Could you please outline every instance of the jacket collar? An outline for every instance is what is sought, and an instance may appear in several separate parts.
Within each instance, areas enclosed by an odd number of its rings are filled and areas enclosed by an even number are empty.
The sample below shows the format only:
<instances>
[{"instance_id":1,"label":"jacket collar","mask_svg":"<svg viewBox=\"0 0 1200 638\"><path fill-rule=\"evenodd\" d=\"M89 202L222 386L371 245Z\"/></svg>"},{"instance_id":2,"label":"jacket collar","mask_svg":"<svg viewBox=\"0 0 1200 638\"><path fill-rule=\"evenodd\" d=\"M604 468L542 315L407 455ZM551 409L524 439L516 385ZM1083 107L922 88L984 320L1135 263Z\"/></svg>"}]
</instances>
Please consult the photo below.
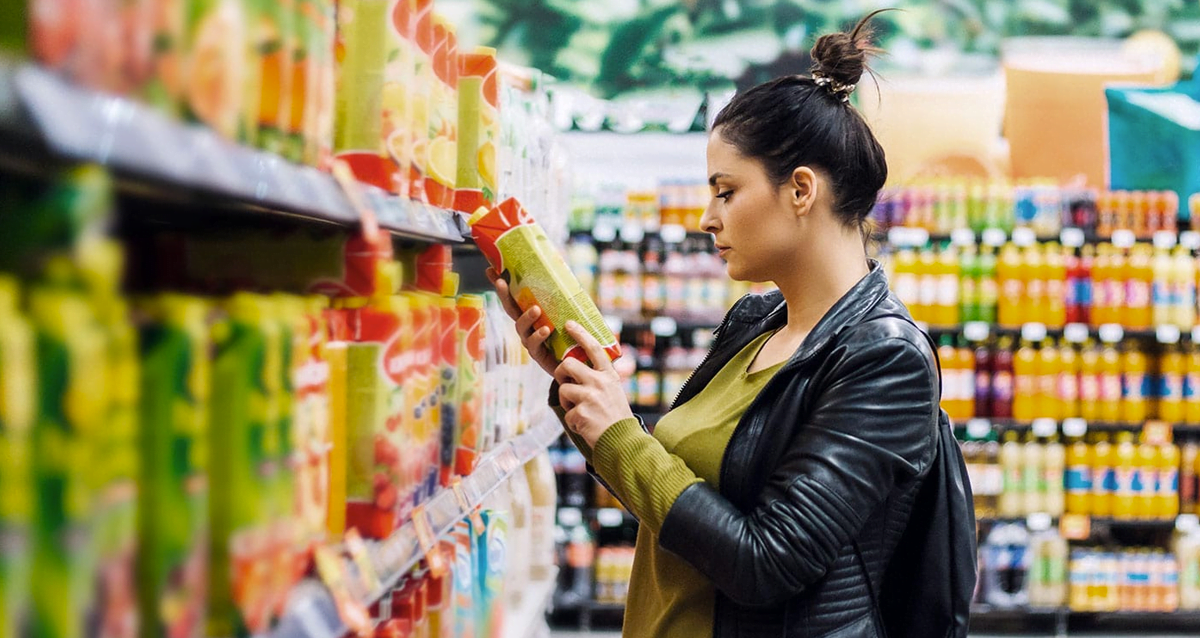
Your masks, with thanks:
<instances>
[{"instance_id":1,"label":"jacket collar","mask_svg":"<svg viewBox=\"0 0 1200 638\"><path fill-rule=\"evenodd\" d=\"M788 362L787 367L806 361L825 347L830 340L845 328L859 323L863 317L888 295L888 282L884 270L876 259L868 259L869 272L833 305L804 340ZM781 292L776 290L764 295L747 298L731 311L730 320L757 326L756 334L785 325L787 316L786 302Z\"/></svg>"}]
</instances>

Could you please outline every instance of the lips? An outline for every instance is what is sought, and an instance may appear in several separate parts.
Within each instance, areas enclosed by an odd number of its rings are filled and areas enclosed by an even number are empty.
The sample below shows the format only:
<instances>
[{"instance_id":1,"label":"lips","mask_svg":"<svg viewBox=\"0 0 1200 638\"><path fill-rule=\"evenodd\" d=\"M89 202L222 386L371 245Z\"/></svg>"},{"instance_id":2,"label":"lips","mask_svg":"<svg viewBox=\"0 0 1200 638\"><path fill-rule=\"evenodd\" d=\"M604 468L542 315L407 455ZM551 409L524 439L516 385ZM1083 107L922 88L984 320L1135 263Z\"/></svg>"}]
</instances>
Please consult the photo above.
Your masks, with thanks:
<instances>
[{"instance_id":1,"label":"lips","mask_svg":"<svg viewBox=\"0 0 1200 638\"><path fill-rule=\"evenodd\" d=\"M718 254L722 256L728 251L732 249L728 246L724 246L719 244L714 246L718 252Z\"/></svg>"}]
</instances>

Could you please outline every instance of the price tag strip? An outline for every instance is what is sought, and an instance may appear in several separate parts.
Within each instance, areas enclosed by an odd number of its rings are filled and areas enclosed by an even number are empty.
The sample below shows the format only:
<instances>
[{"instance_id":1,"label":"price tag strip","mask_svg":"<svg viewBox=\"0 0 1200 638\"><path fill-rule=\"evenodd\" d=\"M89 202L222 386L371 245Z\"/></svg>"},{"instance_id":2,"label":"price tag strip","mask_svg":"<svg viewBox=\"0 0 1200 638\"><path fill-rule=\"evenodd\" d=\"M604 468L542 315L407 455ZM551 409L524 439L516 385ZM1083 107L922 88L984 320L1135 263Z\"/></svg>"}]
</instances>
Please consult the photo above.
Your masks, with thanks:
<instances>
[{"instance_id":1,"label":"price tag strip","mask_svg":"<svg viewBox=\"0 0 1200 638\"><path fill-rule=\"evenodd\" d=\"M357 529L352 528L345 535L345 545L347 552L358 569L360 582L364 591L369 592L376 592L380 587L380 581L373 562L369 554L368 549Z\"/></svg>"},{"instance_id":2,"label":"price tag strip","mask_svg":"<svg viewBox=\"0 0 1200 638\"><path fill-rule=\"evenodd\" d=\"M427 513L423 505L415 508L412 515L412 523L417 536L419 545L432 574L438 577L446 575L449 570L445 555L437 549L437 536L433 530Z\"/></svg>"},{"instance_id":3,"label":"price tag strip","mask_svg":"<svg viewBox=\"0 0 1200 638\"><path fill-rule=\"evenodd\" d=\"M1064 539L1069 540L1083 541L1089 539L1091 535L1091 520L1088 516L1077 514L1064 514L1060 520L1060 533Z\"/></svg>"},{"instance_id":4,"label":"price tag strip","mask_svg":"<svg viewBox=\"0 0 1200 638\"><path fill-rule=\"evenodd\" d=\"M471 524L473 532L477 535L482 534L485 530L485 525L482 519L479 507L472 506L464 493L462 483L460 479L456 477L451 484L451 488L455 496L461 511L466 514Z\"/></svg>"}]
</instances>

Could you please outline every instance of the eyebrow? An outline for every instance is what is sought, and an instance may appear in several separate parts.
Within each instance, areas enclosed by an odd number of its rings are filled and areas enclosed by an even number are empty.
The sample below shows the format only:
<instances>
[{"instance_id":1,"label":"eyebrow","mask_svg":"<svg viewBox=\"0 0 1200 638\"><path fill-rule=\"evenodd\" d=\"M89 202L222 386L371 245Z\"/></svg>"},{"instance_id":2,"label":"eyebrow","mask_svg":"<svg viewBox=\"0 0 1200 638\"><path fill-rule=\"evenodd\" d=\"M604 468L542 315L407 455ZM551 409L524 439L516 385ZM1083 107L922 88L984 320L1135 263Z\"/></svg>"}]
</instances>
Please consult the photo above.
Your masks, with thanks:
<instances>
[{"instance_id":1,"label":"eyebrow","mask_svg":"<svg viewBox=\"0 0 1200 638\"><path fill-rule=\"evenodd\" d=\"M708 180L709 186L716 186L716 184L719 179L726 178L730 177L730 175L721 172L717 172L709 176Z\"/></svg>"}]
</instances>

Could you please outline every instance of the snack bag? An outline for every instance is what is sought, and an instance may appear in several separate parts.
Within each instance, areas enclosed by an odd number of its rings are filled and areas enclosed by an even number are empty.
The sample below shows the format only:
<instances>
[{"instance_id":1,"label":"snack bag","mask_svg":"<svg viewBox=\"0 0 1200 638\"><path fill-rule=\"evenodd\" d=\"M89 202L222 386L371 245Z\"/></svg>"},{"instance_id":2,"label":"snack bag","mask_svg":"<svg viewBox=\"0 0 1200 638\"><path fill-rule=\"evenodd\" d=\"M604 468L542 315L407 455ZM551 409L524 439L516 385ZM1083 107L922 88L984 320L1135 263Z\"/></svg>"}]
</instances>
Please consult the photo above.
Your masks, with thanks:
<instances>
[{"instance_id":1,"label":"snack bag","mask_svg":"<svg viewBox=\"0 0 1200 638\"><path fill-rule=\"evenodd\" d=\"M510 199L489 210L480 209L469 220L473 237L493 268L507 279L513 297L523 311L536 303L543 311L537 322L538 327L549 326L553 331L546 342L558 360L573 357L586 362L588 357L563 328L570 319L584 327L604 348L609 357L614 360L620 357L620 346L596 306L539 225L515 199Z\"/></svg>"}]
</instances>

